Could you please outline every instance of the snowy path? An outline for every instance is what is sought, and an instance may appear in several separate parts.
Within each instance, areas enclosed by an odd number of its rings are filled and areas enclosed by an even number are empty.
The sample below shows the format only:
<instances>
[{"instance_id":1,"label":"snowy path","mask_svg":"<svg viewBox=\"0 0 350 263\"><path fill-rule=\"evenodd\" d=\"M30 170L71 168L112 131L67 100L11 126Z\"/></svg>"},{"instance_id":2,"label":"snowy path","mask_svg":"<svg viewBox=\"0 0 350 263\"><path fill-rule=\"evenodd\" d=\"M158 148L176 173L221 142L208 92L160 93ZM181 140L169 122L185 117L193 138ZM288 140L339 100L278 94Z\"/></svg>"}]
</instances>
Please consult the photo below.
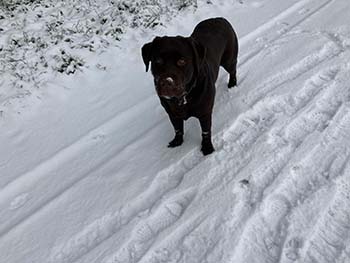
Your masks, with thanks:
<instances>
[{"instance_id":1,"label":"snowy path","mask_svg":"<svg viewBox=\"0 0 350 263\"><path fill-rule=\"evenodd\" d=\"M241 5L220 1L193 14L185 14L186 19L175 18L169 27L149 34L188 34L197 22L208 16L225 16L234 24L239 34L241 46L238 87L229 92L226 88L226 74L221 74L217 84L218 90L213 118L215 154L203 158L199 150L199 129L195 119L186 124L185 144L181 147L171 150L165 147L172 134L172 129L154 93L150 75L145 74L138 47L152 38L143 32L130 33L125 38L124 54L115 49L98 58L108 66L107 72L90 72L75 79L68 78L48 92L47 101L39 105L45 110L16 118L2 119L8 123L0 137L0 142L8 151L0 151L0 262L46 262L50 263L95 262L180 262L289 263L293 262L350 263L350 30L349 21L350 3L345 0L267 1ZM244 19L257 13L256 18L246 24Z\"/></svg>"}]
</instances>

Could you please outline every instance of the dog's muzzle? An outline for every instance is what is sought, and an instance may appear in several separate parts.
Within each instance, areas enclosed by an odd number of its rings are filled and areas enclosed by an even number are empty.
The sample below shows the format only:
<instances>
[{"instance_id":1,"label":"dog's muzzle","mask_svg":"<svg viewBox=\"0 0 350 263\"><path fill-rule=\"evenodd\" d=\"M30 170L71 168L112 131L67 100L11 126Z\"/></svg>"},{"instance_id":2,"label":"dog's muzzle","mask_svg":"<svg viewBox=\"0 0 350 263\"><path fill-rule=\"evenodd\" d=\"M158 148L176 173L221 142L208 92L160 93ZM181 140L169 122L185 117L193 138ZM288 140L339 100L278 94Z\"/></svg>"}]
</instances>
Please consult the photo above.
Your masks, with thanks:
<instances>
[{"instance_id":1,"label":"dog's muzzle","mask_svg":"<svg viewBox=\"0 0 350 263\"><path fill-rule=\"evenodd\" d=\"M170 90L176 88L176 85L174 79L170 77L165 77L167 78L163 78L159 79L158 83L157 83L161 89Z\"/></svg>"},{"instance_id":2,"label":"dog's muzzle","mask_svg":"<svg viewBox=\"0 0 350 263\"><path fill-rule=\"evenodd\" d=\"M179 84L173 77L167 76L165 77L159 77L155 78L155 87L158 95L163 98L170 100L176 99L180 99L184 94L185 90L184 86Z\"/></svg>"}]
</instances>

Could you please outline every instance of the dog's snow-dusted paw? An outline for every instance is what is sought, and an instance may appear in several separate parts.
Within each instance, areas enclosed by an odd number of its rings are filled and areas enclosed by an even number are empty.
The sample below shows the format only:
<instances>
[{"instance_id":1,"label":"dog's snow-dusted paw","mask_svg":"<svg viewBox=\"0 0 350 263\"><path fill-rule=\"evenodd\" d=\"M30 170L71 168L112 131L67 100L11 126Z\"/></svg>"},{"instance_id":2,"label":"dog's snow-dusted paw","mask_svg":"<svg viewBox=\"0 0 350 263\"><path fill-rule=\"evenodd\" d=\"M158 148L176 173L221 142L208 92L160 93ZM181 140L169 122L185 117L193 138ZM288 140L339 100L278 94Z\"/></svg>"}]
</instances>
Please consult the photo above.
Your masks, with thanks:
<instances>
[{"instance_id":1,"label":"dog's snow-dusted paw","mask_svg":"<svg viewBox=\"0 0 350 263\"><path fill-rule=\"evenodd\" d=\"M227 86L228 86L229 89L234 87L237 86L237 81L235 78L234 80L230 80Z\"/></svg>"},{"instance_id":2,"label":"dog's snow-dusted paw","mask_svg":"<svg viewBox=\"0 0 350 263\"><path fill-rule=\"evenodd\" d=\"M169 142L168 147L170 148L174 148L179 146L182 145L183 141L183 137L181 136L175 136L175 138L171 141Z\"/></svg>"},{"instance_id":3,"label":"dog's snow-dusted paw","mask_svg":"<svg viewBox=\"0 0 350 263\"><path fill-rule=\"evenodd\" d=\"M207 143L203 143L202 146L201 150L204 156L208 155L214 152L215 150L211 142Z\"/></svg>"}]
</instances>

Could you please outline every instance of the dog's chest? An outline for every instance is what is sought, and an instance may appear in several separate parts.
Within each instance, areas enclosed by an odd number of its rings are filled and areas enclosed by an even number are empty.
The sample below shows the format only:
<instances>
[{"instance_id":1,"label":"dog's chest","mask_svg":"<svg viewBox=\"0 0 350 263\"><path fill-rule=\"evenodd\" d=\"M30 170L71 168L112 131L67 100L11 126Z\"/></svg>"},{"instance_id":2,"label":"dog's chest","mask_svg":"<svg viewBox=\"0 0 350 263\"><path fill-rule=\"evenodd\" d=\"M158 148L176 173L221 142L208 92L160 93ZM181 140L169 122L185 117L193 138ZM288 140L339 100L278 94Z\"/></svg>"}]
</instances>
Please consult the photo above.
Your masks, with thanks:
<instances>
[{"instance_id":1,"label":"dog's chest","mask_svg":"<svg viewBox=\"0 0 350 263\"><path fill-rule=\"evenodd\" d=\"M180 105L176 103L168 103L168 113L172 114L174 117L182 119L187 119L192 116L191 115L190 109L188 104L184 104Z\"/></svg>"}]
</instances>

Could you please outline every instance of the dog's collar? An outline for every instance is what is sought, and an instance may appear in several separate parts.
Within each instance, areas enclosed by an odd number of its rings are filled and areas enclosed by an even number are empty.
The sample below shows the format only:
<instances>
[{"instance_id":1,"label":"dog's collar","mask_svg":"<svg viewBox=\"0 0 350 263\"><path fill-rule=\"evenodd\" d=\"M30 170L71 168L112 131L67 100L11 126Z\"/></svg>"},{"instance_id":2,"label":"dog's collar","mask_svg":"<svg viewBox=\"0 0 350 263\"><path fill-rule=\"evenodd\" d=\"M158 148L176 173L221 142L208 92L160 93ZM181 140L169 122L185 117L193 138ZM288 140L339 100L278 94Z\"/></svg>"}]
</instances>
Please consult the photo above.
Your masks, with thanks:
<instances>
[{"instance_id":1,"label":"dog's collar","mask_svg":"<svg viewBox=\"0 0 350 263\"><path fill-rule=\"evenodd\" d=\"M188 100L187 102L187 97L188 93L186 92L178 101L178 106L182 106L187 104Z\"/></svg>"},{"instance_id":2,"label":"dog's collar","mask_svg":"<svg viewBox=\"0 0 350 263\"><path fill-rule=\"evenodd\" d=\"M172 101L178 104L178 106L182 106L187 104L188 102L188 98L187 96L191 93L195 86L196 86L197 82L196 78L195 77L193 81L191 80L190 84L187 86L190 86L190 88L184 92L182 96L180 98L172 97L162 97L165 99L169 101Z\"/></svg>"},{"instance_id":3,"label":"dog's collar","mask_svg":"<svg viewBox=\"0 0 350 263\"><path fill-rule=\"evenodd\" d=\"M190 84L190 88L186 91L185 92L183 96L179 99L179 103L178 104L179 106L186 105L188 101L187 98L188 94L190 94L196 85L197 83L197 79L195 78L194 77Z\"/></svg>"},{"instance_id":4,"label":"dog's collar","mask_svg":"<svg viewBox=\"0 0 350 263\"><path fill-rule=\"evenodd\" d=\"M164 97L166 96L162 97L162 98L170 102L176 103L178 106L182 106L187 104L187 98L188 92L185 92L180 98L172 97Z\"/></svg>"},{"instance_id":5,"label":"dog's collar","mask_svg":"<svg viewBox=\"0 0 350 263\"><path fill-rule=\"evenodd\" d=\"M197 84L197 80L198 76L193 76L190 82L187 86L191 87L187 90L185 92L178 101L178 105L180 106L185 105L187 104L188 100L187 96L190 94ZM207 66L207 64L205 61L202 66Z\"/></svg>"}]
</instances>

